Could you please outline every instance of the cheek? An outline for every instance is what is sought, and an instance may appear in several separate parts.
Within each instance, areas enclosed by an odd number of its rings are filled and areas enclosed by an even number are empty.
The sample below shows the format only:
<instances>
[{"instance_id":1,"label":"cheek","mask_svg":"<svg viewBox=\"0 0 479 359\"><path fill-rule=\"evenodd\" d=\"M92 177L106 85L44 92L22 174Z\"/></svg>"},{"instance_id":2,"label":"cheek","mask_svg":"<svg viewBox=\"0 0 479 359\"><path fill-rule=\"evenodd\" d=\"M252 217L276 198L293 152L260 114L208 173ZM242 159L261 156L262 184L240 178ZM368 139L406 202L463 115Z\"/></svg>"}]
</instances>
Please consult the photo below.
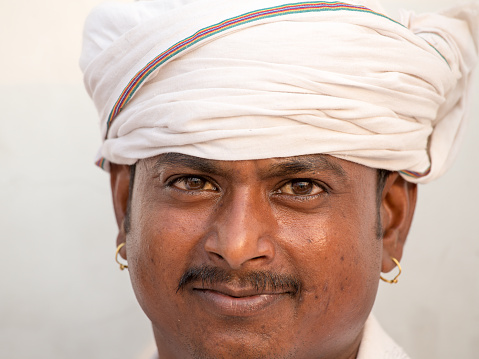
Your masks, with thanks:
<instances>
[{"instance_id":1,"label":"cheek","mask_svg":"<svg viewBox=\"0 0 479 359\"><path fill-rule=\"evenodd\" d=\"M376 238L375 224L376 222L375 207L369 206L344 205L322 211L312 216L308 215L281 220L281 236L287 244L286 252L291 255L291 262L299 264L300 275L304 279L304 301L318 310L309 313L311 323L323 321L325 315L330 321L339 323L347 317L349 325L353 322L352 317L356 317L358 324L369 314L376 295L380 271L381 241Z\"/></svg>"},{"instance_id":2,"label":"cheek","mask_svg":"<svg viewBox=\"0 0 479 359\"><path fill-rule=\"evenodd\" d=\"M161 321L165 327L174 326L177 319L173 317L174 313L178 313L177 308L182 304L177 301L182 297L175 295L179 280L189 265L194 264L202 252L200 248L207 214L203 211L193 211L189 216L185 216L183 211L176 210L170 206L163 205L142 203L141 211L132 208L131 230L127 238L127 246L129 269L132 285L140 305L152 322Z\"/></svg>"}]
</instances>

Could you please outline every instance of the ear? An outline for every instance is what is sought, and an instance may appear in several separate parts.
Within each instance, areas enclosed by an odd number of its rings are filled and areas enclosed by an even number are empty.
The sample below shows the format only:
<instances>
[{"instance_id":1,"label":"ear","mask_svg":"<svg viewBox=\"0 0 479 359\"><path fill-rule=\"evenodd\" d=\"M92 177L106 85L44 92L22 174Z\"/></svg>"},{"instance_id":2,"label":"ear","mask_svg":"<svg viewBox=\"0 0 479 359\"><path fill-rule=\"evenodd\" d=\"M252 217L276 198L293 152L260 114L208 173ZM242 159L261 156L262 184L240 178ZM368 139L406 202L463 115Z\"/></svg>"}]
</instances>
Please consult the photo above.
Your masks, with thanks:
<instances>
[{"instance_id":1,"label":"ear","mask_svg":"<svg viewBox=\"0 0 479 359\"><path fill-rule=\"evenodd\" d=\"M120 165L112 163L110 167L110 181L115 215L119 230L116 242L117 246L126 242L125 222L125 218L127 211L129 193L130 171L129 165ZM120 251L120 255L126 260L126 251L124 246Z\"/></svg>"},{"instance_id":2,"label":"ear","mask_svg":"<svg viewBox=\"0 0 479 359\"><path fill-rule=\"evenodd\" d=\"M403 250L412 221L416 204L417 194L417 185L413 183L408 182L401 177L398 172L394 172L387 178L382 195L381 210L381 221L383 233L383 245L382 272L389 272L397 265L390 259L393 257L400 261L402 256Z\"/></svg>"}]
</instances>

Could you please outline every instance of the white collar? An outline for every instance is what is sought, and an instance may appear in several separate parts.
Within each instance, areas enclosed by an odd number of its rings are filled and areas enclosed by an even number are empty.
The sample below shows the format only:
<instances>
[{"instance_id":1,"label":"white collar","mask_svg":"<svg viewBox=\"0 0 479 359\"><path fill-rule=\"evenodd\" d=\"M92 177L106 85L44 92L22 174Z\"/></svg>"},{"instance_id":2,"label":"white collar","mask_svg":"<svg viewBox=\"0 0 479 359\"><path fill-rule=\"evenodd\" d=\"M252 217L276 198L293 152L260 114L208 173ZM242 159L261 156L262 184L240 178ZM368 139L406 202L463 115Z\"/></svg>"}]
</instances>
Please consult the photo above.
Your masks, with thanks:
<instances>
[{"instance_id":1,"label":"white collar","mask_svg":"<svg viewBox=\"0 0 479 359\"><path fill-rule=\"evenodd\" d=\"M365 324L363 335L358 354L357 359L411 359L396 342L386 334L374 316L371 314Z\"/></svg>"}]
</instances>

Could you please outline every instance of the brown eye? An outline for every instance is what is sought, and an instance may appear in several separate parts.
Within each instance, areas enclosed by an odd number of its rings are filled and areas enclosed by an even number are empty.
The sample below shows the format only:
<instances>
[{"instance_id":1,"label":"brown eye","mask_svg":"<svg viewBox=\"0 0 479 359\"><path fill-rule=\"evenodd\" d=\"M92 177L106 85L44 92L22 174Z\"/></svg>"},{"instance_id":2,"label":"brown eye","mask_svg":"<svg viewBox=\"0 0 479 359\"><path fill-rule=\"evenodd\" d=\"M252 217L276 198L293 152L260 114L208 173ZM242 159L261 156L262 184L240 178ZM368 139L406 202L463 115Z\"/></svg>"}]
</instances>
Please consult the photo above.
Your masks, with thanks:
<instances>
[{"instance_id":1,"label":"brown eye","mask_svg":"<svg viewBox=\"0 0 479 359\"><path fill-rule=\"evenodd\" d=\"M300 196L308 196L315 195L320 193L324 190L313 182L309 180L304 180L294 180L289 182L285 184L280 188L279 192L284 194Z\"/></svg>"},{"instance_id":2,"label":"brown eye","mask_svg":"<svg viewBox=\"0 0 479 359\"><path fill-rule=\"evenodd\" d=\"M191 191L212 190L216 190L216 187L212 183L201 177L190 176L186 177L178 178L174 183L174 187L184 190Z\"/></svg>"},{"instance_id":3,"label":"brown eye","mask_svg":"<svg viewBox=\"0 0 479 359\"><path fill-rule=\"evenodd\" d=\"M205 182L203 179L195 177L190 177L185 179L185 186L187 190L199 190L203 188L205 183Z\"/></svg>"},{"instance_id":4,"label":"brown eye","mask_svg":"<svg viewBox=\"0 0 479 359\"><path fill-rule=\"evenodd\" d=\"M291 183L291 186L292 192L298 195L307 195L311 193L313 188L313 184L311 182L307 181L295 181Z\"/></svg>"}]
</instances>

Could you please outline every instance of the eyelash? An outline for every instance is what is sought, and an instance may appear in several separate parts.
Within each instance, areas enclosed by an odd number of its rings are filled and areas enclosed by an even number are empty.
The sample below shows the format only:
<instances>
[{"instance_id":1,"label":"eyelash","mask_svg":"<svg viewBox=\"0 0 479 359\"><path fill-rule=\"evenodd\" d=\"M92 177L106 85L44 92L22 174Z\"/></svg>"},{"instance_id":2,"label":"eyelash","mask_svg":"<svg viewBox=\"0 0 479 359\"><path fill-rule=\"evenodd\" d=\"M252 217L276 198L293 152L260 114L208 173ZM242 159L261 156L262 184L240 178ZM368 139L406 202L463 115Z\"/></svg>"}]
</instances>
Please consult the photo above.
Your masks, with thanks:
<instances>
[{"instance_id":1,"label":"eyelash","mask_svg":"<svg viewBox=\"0 0 479 359\"><path fill-rule=\"evenodd\" d=\"M284 182L279 186L277 190L274 191L274 195L280 195L287 196L288 200L303 201L313 200L319 197L329 194L331 190L327 186L320 182L315 181L311 179L305 178L295 178ZM281 188L289 184L293 184L295 182L308 182L312 184L312 186L319 188L321 190L319 193L313 194L298 195L283 193L280 192Z\"/></svg>"},{"instance_id":2,"label":"eyelash","mask_svg":"<svg viewBox=\"0 0 479 359\"><path fill-rule=\"evenodd\" d=\"M217 191L219 187L214 181L203 176L187 175L184 176L182 176L170 179L166 184L166 187L173 188L180 191L186 192L192 194L199 194L197 193L201 190L193 190L183 189L175 187L176 184L182 183L182 182L186 184L187 179L198 179L203 181L206 183L210 183L213 188L214 186L214 189L209 191Z\"/></svg>"}]
</instances>

